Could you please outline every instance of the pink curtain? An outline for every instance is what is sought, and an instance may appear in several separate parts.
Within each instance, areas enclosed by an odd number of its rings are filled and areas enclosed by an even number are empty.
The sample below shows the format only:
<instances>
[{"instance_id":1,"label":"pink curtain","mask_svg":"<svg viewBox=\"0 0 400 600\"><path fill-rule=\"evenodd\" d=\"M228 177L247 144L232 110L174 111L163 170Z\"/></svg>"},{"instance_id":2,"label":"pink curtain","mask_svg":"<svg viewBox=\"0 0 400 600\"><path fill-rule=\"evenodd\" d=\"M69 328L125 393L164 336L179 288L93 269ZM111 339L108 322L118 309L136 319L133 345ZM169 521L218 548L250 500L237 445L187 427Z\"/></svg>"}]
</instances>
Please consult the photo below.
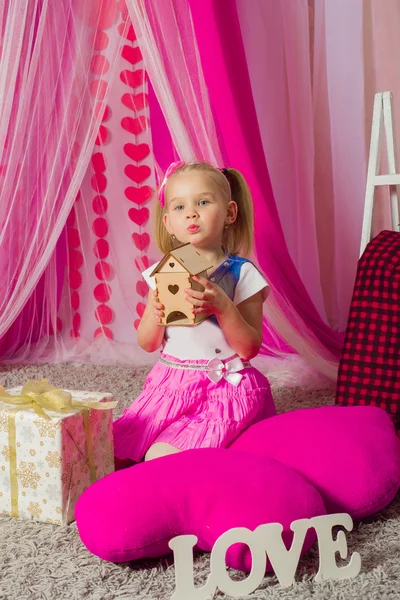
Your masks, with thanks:
<instances>
[{"instance_id":1,"label":"pink curtain","mask_svg":"<svg viewBox=\"0 0 400 600\"><path fill-rule=\"evenodd\" d=\"M220 4L207 0L200 3L190 2L190 16L187 2L180 0L158 4L148 1L126 3L141 42L144 59L164 113L179 156L184 159L203 158L219 166L225 165L238 167L248 180L254 196L256 215L256 258L271 284L273 294L266 306L262 354L269 355L288 351L279 338L283 338L320 371L334 379L341 346L341 338L322 321L289 257L274 200L255 113L235 3L231 1ZM173 117L176 110L182 115L192 115L189 121L186 116L177 128ZM208 144L198 144L199 134L207 130ZM184 53L174 52L170 45L171 40L185 49Z\"/></svg>"},{"instance_id":2,"label":"pink curtain","mask_svg":"<svg viewBox=\"0 0 400 600\"><path fill-rule=\"evenodd\" d=\"M57 315L66 272L65 224L86 172L105 106L103 102L107 95L107 86L119 48L119 39L110 40L102 58L97 57L97 49L105 42L99 33L116 11L116 3L110 0L83 3L78 0L61 0L55 3L44 0L20 0L0 5L1 56L0 69L0 182L1 188L0 217L0 348L4 360L18 354L19 359L29 356L32 361L45 349L58 327ZM98 85L98 74L109 69L108 73L104 73L103 84Z\"/></svg>"},{"instance_id":3,"label":"pink curtain","mask_svg":"<svg viewBox=\"0 0 400 600\"><path fill-rule=\"evenodd\" d=\"M396 58L399 42L400 5L394 0L356 0L352 2L329 0L237 0L236 4L262 142L281 223L290 255L319 313L336 331L345 329L354 280L360 244L374 93L390 90L394 93L395 116L400 113L400 94ZM377 209L374 215L374 233L390 227L388 190L381 188L377 194ZM397 139L400 134L399 118L395 118ZM386 162L383 151L382 166L384 170Z\"/></svg>"},{"instance_id":4,"label":"pink curtain","mask_svg":"<svg viewBox=\"0 0 400 600\"><path fill-rule=\"evenodd\" d=\"M326 68L326 86L325 90L329 113L327 125L319 123L321 134L328 134L331 161L333 212L332 226L334 233L334 267L333 271L336 305L333 320L342 331L346 325L356 269L361 237L361 229L365 188L367 159L369 148L369 131L366 131L366 104L373 102L373 95L365 97L365 41L363 27L364 10L368 3L358 0L350 3L340 0L334 4L330 2L315 2L315 22L318 26L314 57L315 64L314 73L315 80L325 77L324 72ZM324 183L321 179L326 168L322 164L322 153L318 156L317 169L318 185L321 192L318 210L323 213L324 205L322 198ZM317 59L322 43L325 50L325 63ZM316 102L321 89L315 88ZM323 117L317 114L317 122ZM319 219L323 223L323 214ZM327 227L326 220L322 227ZM325 137L325 147L328 141Z\"/></svg>"},{"instance_id":5,"label":"pink curtain","mask_svg":"<svg viewBox=\"0 0 400 600\"><path fill-rule=\"evenodd\" d=\"M266 305L261 363L268 370L274 369L273 357L286 358L277 369L296 363L335 379L341 338L334 329L344 330L357 260L361 228L373 93L398 87L394 61L388 60L397 41L396 22L400 10L393 0L384 5L377 0L356 1L350 5L334 0L227 0L223 2L184 0L94 0L28 1L0 5L1 58L0 65L0 269L1 283L0 352L4 361L72 360L140 365L152 364L158 357L143 352L137 345L136 330L148 294L139 272L161 257L152 239L150 215L156 185L171 160L203 158L218 166L235 166L243 171L253 191L256 213L255 259L270 281L273 293ZM375 214L375 229L386 223L385 209Z\"/></svg>"},{"instance_id":6,"label":"pink curtain","mask_svg":"<svg viewBox=\"0 0 400 600\"><path fill-rule=\"evenodd\" d=\"M307 0L288 0L284 2L273 0L236 0L237 10L243 44L262 144L271 179L273 192L289 253L308 292L320 315L326 320L326 316L322 293L318 252L314 198L314 158L313 115L309 28L310 18Z\"/></svg>"},{"instance_id":7,"label":"pink curtain","mask_svg":"<svg viewBox=\"0 0 400 600\"><path fill-rule=\"evenodd\" d=\"M399 140L400 90L396 57L399 46L400 6L396 1L381 2L377 0L357 0L353 2L317 0L314 7L315 36L314 51L314 102L322 111L315 110L316 134L319 146L316 158L316 185L319 193L316 197L320 246L320 255L325 262L322 266L325 281L326 297L334 298L331 310L331 321L342 331L346 325L359 252L364 205L365 187L370 141L373 101L376 93L388 90L393 91L397 140ZM385 228L391 229L388 189L381 188L376 195L377 207L374 216L373 229L375 235ZM382 144L382 169L387 168L384 148ZM326 211L332 219L331 223L323 220Z\"/></svg>"}]
</instances>

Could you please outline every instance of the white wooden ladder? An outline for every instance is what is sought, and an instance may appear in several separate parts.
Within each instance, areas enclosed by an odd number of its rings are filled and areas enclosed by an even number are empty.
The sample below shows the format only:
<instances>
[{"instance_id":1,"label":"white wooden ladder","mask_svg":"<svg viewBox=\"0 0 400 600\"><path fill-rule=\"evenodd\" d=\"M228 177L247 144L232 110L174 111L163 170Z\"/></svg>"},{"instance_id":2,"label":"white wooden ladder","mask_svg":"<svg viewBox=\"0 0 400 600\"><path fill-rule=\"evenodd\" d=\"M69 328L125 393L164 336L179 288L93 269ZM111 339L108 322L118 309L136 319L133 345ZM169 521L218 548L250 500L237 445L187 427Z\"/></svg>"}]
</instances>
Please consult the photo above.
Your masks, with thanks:
<instances>
[{"instance_id":1,"label":"white wooden ladder","mask_svg":"<svg viewBox=\"0 0 400 600\"><path fill-rule=\"evenodd\" d=\"M360 252L361 257L372 236L372 222L375 190L375 186L389 185L392 229L396 231L400 231L399 219L400 177L398 170L398 162L395 135L393 103L392 92L376 93L374 103L371 136L364 211ZM382 126L382 120L384 125L389 174L379 174L381 150Z\"/></svg>"}]
</instances>

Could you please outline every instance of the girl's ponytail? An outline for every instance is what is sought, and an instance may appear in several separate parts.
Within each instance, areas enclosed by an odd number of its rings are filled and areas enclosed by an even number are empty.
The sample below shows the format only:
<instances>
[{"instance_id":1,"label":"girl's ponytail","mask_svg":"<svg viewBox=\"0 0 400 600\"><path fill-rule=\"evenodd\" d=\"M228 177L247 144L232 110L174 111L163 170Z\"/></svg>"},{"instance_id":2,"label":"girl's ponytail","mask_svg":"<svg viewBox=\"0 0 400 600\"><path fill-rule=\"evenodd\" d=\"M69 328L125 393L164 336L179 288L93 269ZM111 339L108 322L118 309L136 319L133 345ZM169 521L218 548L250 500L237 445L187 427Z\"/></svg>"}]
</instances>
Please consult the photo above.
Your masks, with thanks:
<instances>
[{"instance_id":1,"label":"girl's ponytail","mask_svg":"<svg viewBox=\"0 0 400 600\"><path fill-rule=\"evenodd\" d=\"M225 169L227 178L230 184L232 200L236 202L238 209L237 217L235 222L229 226L225 233L223 241L224 246L229 253L236 254L246 257L250 255L252 249L254 236L254 213L252 196L246 180L240 171L232 168Z\"/></svg>"}]
</instances>

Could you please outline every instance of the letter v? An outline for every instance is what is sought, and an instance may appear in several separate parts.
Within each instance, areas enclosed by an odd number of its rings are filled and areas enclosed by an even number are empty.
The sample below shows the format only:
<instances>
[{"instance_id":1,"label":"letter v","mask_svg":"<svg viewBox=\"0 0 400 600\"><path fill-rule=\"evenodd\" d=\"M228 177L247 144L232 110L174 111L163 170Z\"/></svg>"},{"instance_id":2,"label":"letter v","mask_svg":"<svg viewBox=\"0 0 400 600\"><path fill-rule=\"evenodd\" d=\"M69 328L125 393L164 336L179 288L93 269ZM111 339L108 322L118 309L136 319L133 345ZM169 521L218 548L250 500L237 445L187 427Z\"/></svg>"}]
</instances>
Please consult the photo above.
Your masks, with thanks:
<instances>
[{"instance_id":1,"label":"letter v","mask_svg":"<svg viewBox=\"0 0 400 600\"><path fill-rule=\"evenodd\" d=\"M290 527L294 534L291 548L287 550L281 535L284 527L279 523L272 523L261 525L254 530L254 534L262 544L269 559L276 576L279 582L282 587L288 587L294 583L294 578L306 534L310 523L309 519L300 519L293 522Z\"/></svg>"}]
</instances>

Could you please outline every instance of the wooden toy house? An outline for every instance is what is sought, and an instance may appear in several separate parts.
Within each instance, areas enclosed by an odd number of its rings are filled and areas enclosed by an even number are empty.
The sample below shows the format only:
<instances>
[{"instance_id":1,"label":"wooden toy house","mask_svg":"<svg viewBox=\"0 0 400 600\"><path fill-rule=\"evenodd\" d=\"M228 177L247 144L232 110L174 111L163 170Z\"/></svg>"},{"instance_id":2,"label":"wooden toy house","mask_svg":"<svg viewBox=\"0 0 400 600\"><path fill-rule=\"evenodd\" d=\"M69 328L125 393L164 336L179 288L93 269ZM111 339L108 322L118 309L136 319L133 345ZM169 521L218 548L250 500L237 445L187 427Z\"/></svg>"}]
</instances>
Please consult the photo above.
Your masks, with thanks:
<instances>
[{"instance_id":1,"label":"wooden toy house","mask_svg":"<svg viewBox=\"0 0 400 600\"><path fill-rule=\"evenodd\" d=\"M197 275L207 278L207 270L212 268L207 259L198 253L193 245L188 243L167 252L149 276L155 276L159 300L165 306L164 316L160 325L176 325L195 326L211 315L207 313L192 314L193 306L186 298L185 288L201 291L205 290L202 285L192 280L192 275Z\"/></svg>"}]
</instances>

